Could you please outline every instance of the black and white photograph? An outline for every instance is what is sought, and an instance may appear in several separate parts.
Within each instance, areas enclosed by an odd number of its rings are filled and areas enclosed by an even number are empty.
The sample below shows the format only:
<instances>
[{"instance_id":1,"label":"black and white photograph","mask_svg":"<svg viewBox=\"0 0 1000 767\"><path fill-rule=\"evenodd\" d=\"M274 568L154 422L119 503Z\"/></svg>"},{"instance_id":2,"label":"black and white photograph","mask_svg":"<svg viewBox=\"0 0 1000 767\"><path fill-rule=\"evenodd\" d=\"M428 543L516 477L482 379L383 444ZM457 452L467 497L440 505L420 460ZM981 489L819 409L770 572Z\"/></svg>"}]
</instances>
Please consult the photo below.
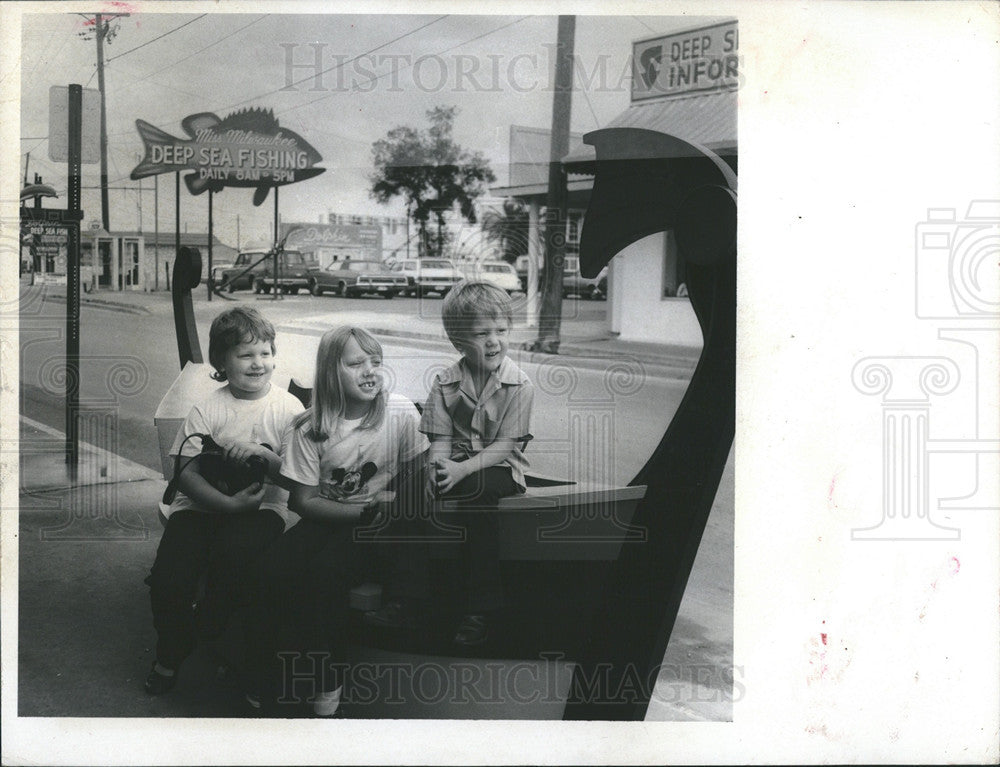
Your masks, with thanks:
<instances>
[{"instance_id":1,"label":"black and white photograph","mask_svg":"<svg viewBox=\"0 0 1000 767\"><path fill-rule=\"evenodd\" d=\"M971 3L769 3L523 4L169 3L3 3L3 87L2 472L4 763L781 763L995 762L998 726L1000 341L1000 100L1000 12Z\"/></svg>"}]
</instances>

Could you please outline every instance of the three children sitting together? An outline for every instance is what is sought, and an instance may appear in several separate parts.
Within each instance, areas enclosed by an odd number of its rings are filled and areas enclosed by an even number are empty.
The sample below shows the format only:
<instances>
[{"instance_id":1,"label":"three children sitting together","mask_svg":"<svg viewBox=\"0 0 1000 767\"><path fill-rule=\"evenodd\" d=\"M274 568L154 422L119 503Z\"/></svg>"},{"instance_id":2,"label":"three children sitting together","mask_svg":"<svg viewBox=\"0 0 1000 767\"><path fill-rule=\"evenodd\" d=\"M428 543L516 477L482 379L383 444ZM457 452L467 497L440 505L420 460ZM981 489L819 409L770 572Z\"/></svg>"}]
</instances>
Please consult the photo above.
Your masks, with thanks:
<instances>
[{"instance_id":1,"label":"three children sitting together","mask_svg":"<svg viewBox=\"0 0 1000 767\"><path fill-rule=\"evenodd\" d=\"M443 328L462 357L436 376L421 414L412 401L385 388L382 347L373 335L359 326L328 330L319 342L311 407L271 383L276 351L274 327L256 309L238 306L217 316L210 330L209 357L216 379L227 383L191 409L169 453L179 457L178 493L165 514L168 520L148 580L157 639L156 659L144 685L149 694L165 693L174 686L181 663L194 649L198 636L221 635L236 608L245 607L247 700L256 708L274 699L278 649L321 654L313 712L321 716L337 715L342 690L349 592L366 555L355 534L358 528L391 520L415 535L394 547L384 606L363 616L370 625L397 629L415 618L428 598L428 555L418 527L428 523L427 504L442 499L454 500L458 510L448 518L464 530L463 559L466 602L453 642L478 647L488 639L490 620L502 606L497 505L501 498L525 491L523 444L528 440L534 387L507 355L513 314L509 294L488 282L466 281L451 289L442 306ZM265 477L234 493L216 481L195 435L206 435L223 448L227 464L266 466ZM201 576L206 577L205 596L192 611ZM300 519L284 533L289 511Z\"/></svg>"}]
</instances>

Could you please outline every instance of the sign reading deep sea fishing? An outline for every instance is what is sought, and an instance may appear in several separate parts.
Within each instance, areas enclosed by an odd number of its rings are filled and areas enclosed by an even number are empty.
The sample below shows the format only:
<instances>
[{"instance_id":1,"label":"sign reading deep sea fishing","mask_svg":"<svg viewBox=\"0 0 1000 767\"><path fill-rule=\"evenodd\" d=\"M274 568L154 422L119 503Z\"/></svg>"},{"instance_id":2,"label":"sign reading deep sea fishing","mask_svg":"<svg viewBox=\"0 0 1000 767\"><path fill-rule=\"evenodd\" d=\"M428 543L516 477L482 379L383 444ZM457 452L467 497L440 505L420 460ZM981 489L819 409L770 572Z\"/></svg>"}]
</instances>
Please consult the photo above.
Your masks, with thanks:
<instances>
[{"instance_id":1,"label":"sign reading deep sea fishing","mask_svg":"<svg viewBox=\"0 0 1000 767\"><path fill-rule=\"evenodd\" d=\"M180 123L190 139L177 138L142 120L136 120L136 125L145 147L145 155L130 175L133 180L164 173L188 170L194 171L184 177L190 192L195 196L209 189L216 192L228 186L256 188L252 203L259 206L266 198L270 188L313 178L326 170L314 166L323 159L317 151L296 133L280 127L271 110L252 108L236 112L222 119L212 113L199 113L187 117Z\"/></svg>"}]
</instances>

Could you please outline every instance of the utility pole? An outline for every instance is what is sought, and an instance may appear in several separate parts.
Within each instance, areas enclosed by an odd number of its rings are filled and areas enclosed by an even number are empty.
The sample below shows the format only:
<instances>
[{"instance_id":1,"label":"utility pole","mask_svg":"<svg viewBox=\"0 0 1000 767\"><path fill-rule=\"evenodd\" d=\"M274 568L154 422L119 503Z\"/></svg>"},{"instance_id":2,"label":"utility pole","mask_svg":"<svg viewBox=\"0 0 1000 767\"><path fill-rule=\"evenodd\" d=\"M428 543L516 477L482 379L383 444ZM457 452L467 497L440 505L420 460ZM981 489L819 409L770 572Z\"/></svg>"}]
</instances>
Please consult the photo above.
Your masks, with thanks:
<instances>
[{"instance_id":1,"label":"utility pole","mask_svg":"<svg viewBox=\"0 0 1000 767\"><path fill-rule=\"evenodd\" d=\"M105 34L105 27L102 14L96 14L96 33L98 80L98 87L100 94L100 170L102 221L102 227L110 233L108 185L107 144L104 65L103 46L103 41Z\"/></svg>"},{"instance_id":2,"label":"utility pole","mask_svg":"<svg viewBox=\"0 0 1000 767\"><path fill-rule=\"evenodd\" d=\"M545 229L545 265L538 336L531 350L556 354L560 343L562 284L565 255L565 234L567 215L566 175L561 160L568 153L573 71L573 55L575 31L575 15L560 15L558 19L555 74Z\"/></svg>"},{"instance_id":3,"label":"utility pole","mask_svg":"<svg viewBox=\"0 0 1000 767\"><path fill-rule=\"evenodd\" d=\"M159 235L158 204L158 181L159 175L155 175L154 178L154 268L154 290L159 290L159 250L160 246Z\"/></svg>"},{"instance_id":4,"label":"utility pole","mask_svg":"<svg viewBox=\"0 0 1000 767\"><path fill-rule=\"evenodd\" d=\"M117 33L117 26L111 23L119 18L128 17L130 14L103 14L99 13L94 16L92 32L96 40L98 87L100 95L100 159L102 227L110 233L108 186L106 106L103 46L105 39L110 43ZM83 39L90 39L91 29L79 33ZM91 21L88 16L84 15L90 25Z\"/></svg>"}]
</instances>

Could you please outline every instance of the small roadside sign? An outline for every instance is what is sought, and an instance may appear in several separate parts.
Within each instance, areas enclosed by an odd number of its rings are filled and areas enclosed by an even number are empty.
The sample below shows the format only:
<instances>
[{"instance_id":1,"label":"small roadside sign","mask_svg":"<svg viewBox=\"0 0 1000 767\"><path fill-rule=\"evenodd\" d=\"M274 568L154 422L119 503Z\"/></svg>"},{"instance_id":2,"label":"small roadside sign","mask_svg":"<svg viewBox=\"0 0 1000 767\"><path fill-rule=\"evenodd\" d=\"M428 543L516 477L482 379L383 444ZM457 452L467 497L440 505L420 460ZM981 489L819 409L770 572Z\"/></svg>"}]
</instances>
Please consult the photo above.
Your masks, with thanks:
<instances>
[{"instance_id":1,"label":"small roadside sign","mask_svg":"<svg viewBox=\"0 0 1000 767\"><path fill-rule=\"evenodd\" d=\"M49 90L49 135L48 144L50 161L68 162L68 145L69 86L52 86ZM81 164L93 164L100 162L100 92L95 89L82 89L81 138Z\"/></svg>"}]
</instances>

